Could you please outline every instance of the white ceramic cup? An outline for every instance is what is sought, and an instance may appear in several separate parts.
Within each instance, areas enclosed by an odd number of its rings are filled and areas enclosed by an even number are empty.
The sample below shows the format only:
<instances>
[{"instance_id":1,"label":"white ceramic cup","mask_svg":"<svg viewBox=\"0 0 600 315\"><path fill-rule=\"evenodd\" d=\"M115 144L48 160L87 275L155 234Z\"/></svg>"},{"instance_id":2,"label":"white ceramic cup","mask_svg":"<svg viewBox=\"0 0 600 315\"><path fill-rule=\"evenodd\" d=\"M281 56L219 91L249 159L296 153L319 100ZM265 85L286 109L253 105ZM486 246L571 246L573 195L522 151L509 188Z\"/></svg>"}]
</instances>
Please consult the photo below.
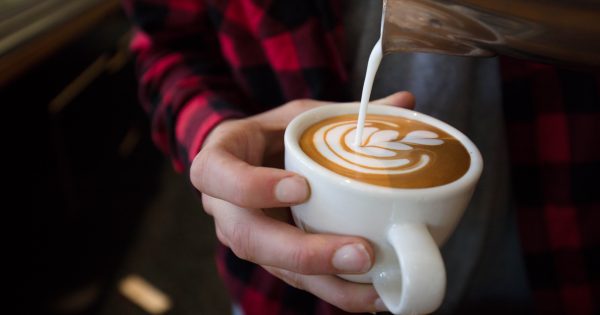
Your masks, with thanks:
<instances>
[{"instance_id":1,"label":"white ceramic cup","mask_svg":"<svg viewBox=\"0 0 600 315\"><path fill-rule=\"evenodd\" d=\"M446 276L444 265L439 249L455 228L469 202L483 167L481 155L475 145L461 132L440 120L411 110L379 104L369 104L369 114L379 114L405 117L432 125L448 133L460 141L469 153L471 162L467 172L460 178L448 184L429 188L408 189L382 187L354 180L335 173L318 164L303 152L298 142L304 130L316 123L329 117L358 113L359 103L327 105L307 111L296 117L288 126L285 133L285 168L306 177L312 193L306 203L291 207L296 225L307 232L361 236L370 241L375 251L375 264L368 273L357 275L338 275L346 280L365 283L372 283L388 309L395 314L426 314L435 311L441 304L445 294Z\"/></svg>"}]
</instances>

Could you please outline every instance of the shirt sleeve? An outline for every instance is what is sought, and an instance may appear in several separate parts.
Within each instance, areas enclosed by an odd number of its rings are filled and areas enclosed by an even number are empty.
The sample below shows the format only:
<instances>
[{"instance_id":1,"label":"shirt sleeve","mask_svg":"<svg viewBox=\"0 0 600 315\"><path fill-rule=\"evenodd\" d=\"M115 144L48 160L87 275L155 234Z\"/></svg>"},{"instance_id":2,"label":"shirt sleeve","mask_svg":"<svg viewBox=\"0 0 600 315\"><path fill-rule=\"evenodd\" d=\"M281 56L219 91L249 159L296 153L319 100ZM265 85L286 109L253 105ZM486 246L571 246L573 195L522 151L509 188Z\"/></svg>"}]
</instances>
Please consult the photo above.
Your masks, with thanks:
<instances>
[{"instance_id":1,"label":"shirt sleeve","mask_svg":"<svg viewBox=\"0 0 600 315\"><path fill-rule=\"evenodd\" d=\"M123 0L125 10L134 25L134 34L130 46L136 57L136 65L140 100L144 109L151 117L152 137L157 146L171 158L177 171L185 171L201 147L202 143L210 131L223 120L243 116L243 111L240 105L243 99L241 92L234 82L228 65L222 57L217 34L212 23L210 10L201 0Z\"/></svg>"}]
</instances>

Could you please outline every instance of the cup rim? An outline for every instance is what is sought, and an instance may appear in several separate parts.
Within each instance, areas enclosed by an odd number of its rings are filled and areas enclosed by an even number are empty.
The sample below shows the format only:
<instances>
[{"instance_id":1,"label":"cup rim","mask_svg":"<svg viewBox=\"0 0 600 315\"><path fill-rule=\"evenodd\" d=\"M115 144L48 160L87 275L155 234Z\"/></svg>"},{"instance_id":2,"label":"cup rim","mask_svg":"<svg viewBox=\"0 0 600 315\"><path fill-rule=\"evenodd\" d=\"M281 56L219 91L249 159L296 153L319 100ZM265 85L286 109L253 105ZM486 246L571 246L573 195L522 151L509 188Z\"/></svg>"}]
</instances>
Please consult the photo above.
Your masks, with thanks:
<instances>
[{"instance_id":1,"label":"cup rim","mask_svg":"<svg viewBox=\"0 0 600 315\"><path fill-rule=\"evenodd\" d=\"M284 142L286 154L293 154L303 164L318 174L322 178L338 183L342 183L346 186L357 190L385 194L397 194L421 192L450 193L467 188L479 179L483 168L483 161L480 151L470 139L460 131L447 123L431 116L409 109L374 102L369 103L368 114L381 114L398 116L420 121L434 126L443 130L457 139L466 149L471 159L468 170L459 178L449 183L437 186L420 188L404 188L388 187L371 184L347 177L334 172L321 165L308 156L301 148L298 141L305 129L317 122L330 117L348 114L358 114L359 102L350 103L334 103L314 108L304 112L295 117L287 126L284 136ZM307 120L311 120L307 126L300 127Z\"/></svg>"}]
</instances>

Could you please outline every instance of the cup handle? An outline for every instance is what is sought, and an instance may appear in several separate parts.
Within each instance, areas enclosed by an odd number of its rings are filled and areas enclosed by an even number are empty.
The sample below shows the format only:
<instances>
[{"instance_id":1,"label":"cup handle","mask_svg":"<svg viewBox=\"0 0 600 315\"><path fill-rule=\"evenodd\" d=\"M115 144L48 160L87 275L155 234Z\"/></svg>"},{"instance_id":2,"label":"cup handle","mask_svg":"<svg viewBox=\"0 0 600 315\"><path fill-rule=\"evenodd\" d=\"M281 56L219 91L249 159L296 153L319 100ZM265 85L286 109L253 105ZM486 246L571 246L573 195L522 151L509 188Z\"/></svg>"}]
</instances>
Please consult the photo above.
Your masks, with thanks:
<instances>
[{"instance_id":1,"label":"cup handle","mask_svg":"<svg viewBox=\"0 0 600 315\"><path fill-rule=\"evenodd\" d=\"M399 269L382 270L374 276L373 283L377 292L388 309L395 314L427 314L436 310L441 304L444 297L446 285L446 275L443 261L439 249L425 225L421 224L397 224L390 227L387 233L387 239L394 249L399 263Z\"/></svg>"}]
</instances>

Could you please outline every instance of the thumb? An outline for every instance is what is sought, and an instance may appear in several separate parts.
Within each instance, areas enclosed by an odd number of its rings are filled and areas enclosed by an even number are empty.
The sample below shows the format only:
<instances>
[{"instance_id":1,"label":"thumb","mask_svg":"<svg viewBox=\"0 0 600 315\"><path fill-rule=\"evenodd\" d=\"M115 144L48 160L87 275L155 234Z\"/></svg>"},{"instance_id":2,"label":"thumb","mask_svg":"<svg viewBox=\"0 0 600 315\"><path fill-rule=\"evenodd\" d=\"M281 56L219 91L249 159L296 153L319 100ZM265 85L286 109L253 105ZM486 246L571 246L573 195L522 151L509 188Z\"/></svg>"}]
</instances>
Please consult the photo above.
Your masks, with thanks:
<instances>
[{"instance_id":1,"label":"thumb","mask_svg":"<svg viewBox=\"0 0 600 315\"><path fill-rule=\"evenodd\" d=\"M386 97L373 101L375 103L379 103L389 105L406 108L413 109L415 105L415 98L412 93L405 91L397 92Z\"/></svg>"}]
</instances>

